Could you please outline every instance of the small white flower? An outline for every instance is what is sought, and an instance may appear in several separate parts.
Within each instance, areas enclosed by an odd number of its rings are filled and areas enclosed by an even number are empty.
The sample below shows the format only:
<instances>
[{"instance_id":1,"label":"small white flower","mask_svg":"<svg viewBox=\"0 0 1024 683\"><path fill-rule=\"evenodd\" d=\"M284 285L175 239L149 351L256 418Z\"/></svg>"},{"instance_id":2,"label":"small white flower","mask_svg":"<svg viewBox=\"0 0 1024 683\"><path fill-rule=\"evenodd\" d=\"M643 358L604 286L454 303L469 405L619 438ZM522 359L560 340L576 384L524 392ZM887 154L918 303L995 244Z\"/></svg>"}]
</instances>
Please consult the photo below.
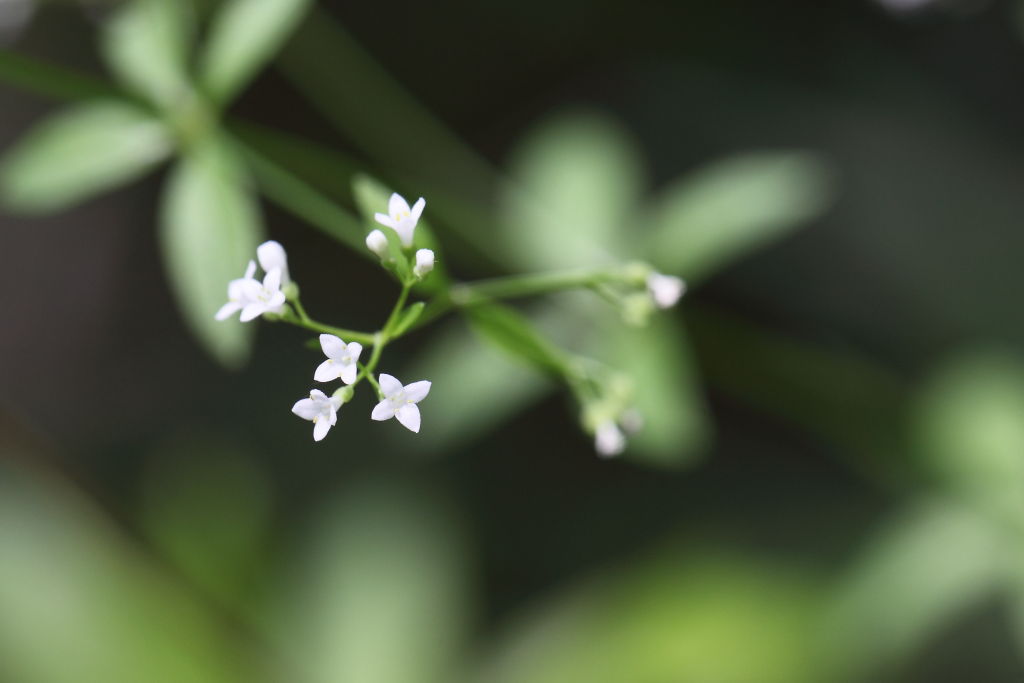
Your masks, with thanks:
<instances>
[{"instance_id":1,"label":"small white flower","mask_svg":"<svg viewBox=\"0 0 1024 683\"><path fill-rule=\"evenodd\" d=\"M621 454L625 448L626 440L624 435L614 421L609 420L603 422L598 425L595 431L595 448L598 454L602 457L612 457Z\"/></svg>"},{"instance_id":2,"label":"small white flower","mask_svg":"<svg viewBox=\"0 0 1024 683\"><path fill-rule=\"evenodd\" d=\"M379 230L375 229L368 234L366 238L366 245L368 249L382 259L386 259L389 255L389 247L387 237Z\"/></svg>"},{"instance_id":3,"label":"small white flower","mask_svg":"<svg viewBox=\"0 0 1024 683\"><path fill-rule=\"evenodd\" d=\"M337 336L328 334L321 334L319 338L323 352L327 355L327 360L320 364L315 372L314 379L319 382L328 382L338 378L345 384L351 384L355 381L358 369L357 362L363 346L356 342L347 344Z\"/></svg>"},{"instance_id":4,"label":"small white flower","mask_svg":"<svg viewBox=\"0 0 1024 683\"><path fill-rule=\"evenodd\" d=\"M260 265L264 272L269 273L276 268L280 269L281 273L281 286L285 288L290 282L286 251L277 241L270 240L260 245L257 249L257 257Z\"/></svg>"},{"instance_id":5,"label":"small white flower","mask_svg":"<svg viewBox=\"0 0 1024 683\"><path fill-rule=\"evenodd\" d=\"M343 405L340 397L329 397L321 391L313 389L308 397L297 401L292 408L292 412L303 419L312 421L314 425L313 436L315 441L321 441L326 435L330 428L337 423L337 410Z\"/></svg>"},{"instance_id":6,"label":"small white flower","mask_svg":"<svg viewBox=\"0 0 1024 683\"><path fill-rule=\"evenodd\" d=\"M399 236L404 247L412 247L413 239L413 234L418 221L425 207L425 200L421 196L411 208L403 197L394 192L389 199L388 214L376 213L375 220L379 223L395 230Z\"/></svg>"},{"instance_id":7,"label":"small white flower","mask_svg":"<svg viewBox=\"0 0 1024 683\"><path fill-rule=\"evenodd\" d=\"M684 293L686 288L685 282L678 277L655 273L648 276L646 283L648 292L657 306L662 309L668 309L675 305Z\"/></svg>"},{"instance_id":8,"label":"small white flower","mask_svg":"<svg viewBox=\"0 0 1024 683\"><path fill-rule=\"evenodd\" d=\"M416 263L413 272L416 277L421 279L427 274L433 270L435 261L434 252L428 249L420 249L415 253Z\"/></svg>"},{"instance_id":9,"label":"small white flower","mask_svg":"<svg viewBox=\"0 0 1024 683\"><path fill-rule=\"evenodd\" d=\"M421 418L417 404L427 396L431 386L431 381L419 381L403 386L400 381L390 375L381 373L379 377L379 384L384 397L372 411L371 418L377 421L382 421L396 417L401 424L417 434L420 428Z\"/></svg>"},{"instance_id":10,"label":"small white flower","mask_svg":"<svg viewBox=\"0 0 1024 683\"><path fill-rule=\"evenodd\" d=\"M250 261L243 277L230 282L228 286L228 302L219 309L215 316L216 320L223 320L241 310L240 318L241 322L248 322L265 313L282 313L286 297L281 290L281 270L276 268L267 273L262 283L253 278L256 267L255 263Z\"/></svg>"}]
</instances>

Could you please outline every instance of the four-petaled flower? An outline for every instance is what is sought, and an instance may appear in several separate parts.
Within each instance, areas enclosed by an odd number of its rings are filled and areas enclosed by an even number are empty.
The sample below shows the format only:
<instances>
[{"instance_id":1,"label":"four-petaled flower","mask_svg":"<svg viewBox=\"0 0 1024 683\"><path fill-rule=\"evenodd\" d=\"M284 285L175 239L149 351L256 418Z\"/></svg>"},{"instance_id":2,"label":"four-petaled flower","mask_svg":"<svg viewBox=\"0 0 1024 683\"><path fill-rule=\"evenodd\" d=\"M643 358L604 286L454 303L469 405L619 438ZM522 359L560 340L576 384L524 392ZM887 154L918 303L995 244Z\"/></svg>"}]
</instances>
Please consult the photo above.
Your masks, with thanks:
<instances>
[{"instance_id":1,"label":"four-petaled flower","mask_svg":"<svg viewBox=\"0 0 1024 683\"><path fill-rule=\"evenodd\" d=\"M403 197L394 192L389 199L388 214L376 213L374 218L378 223L396 230L404 247L411 247L413 242L413 234L418 221L425 207L425 198L419 198L411 208Z\"/></svg>"},{"instance_id":2,"label":"four-petaled flower","mask_svg":"<svg viewBox=\"0 0 1024 683\"><path fill-rule=\"evenodd\" d=\"M328 382L338 378L345 384L353 384L357 376L357 362L363 346L357 342L346 343L337 336L329 334L321 334L319 338L323 352L327 355L327 360L320 364L315 371L314 379L319 382Z\"/></svg>"},{"instance_id":3,"label":"four-petaled flower","mask_svg":"<svg viewBox=\"0 0 1024 683\"><path fill-rule=\"evenodd\" d=\"M250 321L265 313L283 313L286 296L281 290L281 269L276 267L267 272L262 283L254 278L256 266L254 262L250 261L243 277L230 282L228 286L228 302L219 309L215 316L216 320L223 320L241 310L240 319L244 323Z\"/></svg>"},{"instance_id":4,"label":"four-petaled flower","mask_svg":"<svg viewBox=\"0 0 1024 683\"><path fill-rule=\"evenodd\" d=\"M675 305L684 293L686 288L685 282L677 277L653 272L646 280L646 284L649 295L656 305L662 309L668 309Z\"/></svg>"},{"instance_id":5,"label":"four-petaled flower","mask_svg":"<svg viewBox=\"0 0 1024 683\"><path fill-rule=\"evenodd\" d=\"M421 418L417 404L427 396L431 386L431 381L419 381L403 386L400 381L390 375L381 373L379 377L379 385L384 397L372 410L371 419L378 421L382 421L395 417L404 426L417 434L420 428Z\"/></svg>"},{"instance_id":6,"label":"four-petaled flower","mask_svg":"<svg viewBox=\"0 0 1024 683\"><path fill-rule=\"evenodd\" d=\"M314 423L313 437L315 441L321 441L326 435L331 427L337 423L337 410L343 405L340 397L329 397L320 390L312 390L308 398L301 399L294 404L292 411L295 415Z\"/></svg>"}]
</instances>

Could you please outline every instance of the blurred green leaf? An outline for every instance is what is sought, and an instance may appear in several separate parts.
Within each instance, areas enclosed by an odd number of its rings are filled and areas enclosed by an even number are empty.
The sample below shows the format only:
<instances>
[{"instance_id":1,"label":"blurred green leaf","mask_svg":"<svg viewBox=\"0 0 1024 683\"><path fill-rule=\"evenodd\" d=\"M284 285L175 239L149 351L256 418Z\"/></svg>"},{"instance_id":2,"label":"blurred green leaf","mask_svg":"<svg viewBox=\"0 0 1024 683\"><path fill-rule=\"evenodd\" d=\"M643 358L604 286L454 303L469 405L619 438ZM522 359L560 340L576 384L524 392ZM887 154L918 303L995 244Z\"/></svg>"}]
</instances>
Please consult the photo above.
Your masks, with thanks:
<instances>
[{"instance_id":1,"label":"blurred green leaf","mask_svg":"<svg viewBox=\"0 0 1024 683\"><path fill-rule=\"evenodd\" d=\"M410 305L403 313L401 318L396 325L393 333L395 336L403 334L406 331L418 320L425 307L425 302L417 302Z\"/></svg>"},{"instance_id":2,"label":"blurred green leaf","mask_svg":"<svg viewBox=\"0 0 1024 683\"><path fill-rule=\"evenodd\" d=\"M939 369L923 389L916 410L916 436L921 458L949 487L989 510L1009 515L1024 523L1024 363L1019 356L998 352L976 352L952 360Z\"/></svg>"},{"instance_id":3,"label":"blurred green leaf","mask_svg":"<svg viewBox=\"0 0 1024 683\"><path fill-rule=\"evenodd\" d=\"M680 274L689 281L701 279L754 250L768 244L820 214L829 204L833 196L831 168L814 154L798 152L766 152L738 156L718 162L676 182L662 192L648 221L653 227L642 253L663 271Z\"/></svg>"},{"instance_id":4,"label":"blurred green leaf","mask_svg":"<svg viewBox=\"0 0 1024 683\"><path fill-rule=\"evenodd\" d=\"M603 348L602 356L617 368L630 374L635 384L635 405L643 420L643 427L630 437L625 457L659 465L681 464L692 460L708 443L710 428L688 340L679 323L667 316L655 316L645 328L630 327L620 324L612 325L594 337Z\"/></svg>"},{"instance_id":5,"label":"blurred green leaf","mask_svg":"<svg viewBox=\"0 0 1024 683\"><path fill-rule=\"evenodd\" d=\"M253 683L263 678L245 665L254 653L243 651L227 629L187 592L157 571L92 507L66 486L0 464L0 679L20 683L111 683L117 681L144 681L148 683Z\"/></svg>"},{"instance_id":6,"label":"blurred green leaf","mask_svg":"<svg viewBox=\"0 0 1024 683\"><path fill-rule=\"evenodd\" d=\"M543 125L527 137L512 162L513 175L522 185L508 191L504 201L503 236L510 255L522 266L531 269L575 267L592 267L596 264L620 260L628 251L625 230L636 205L642 182L641 164L632 142L618 126L596 114L562 116Z\"/></svg>"},{"instance_id":7,"label":"blurred green leaf","mask_svg":"<svg viewBox=\"0 0 1024 683\"><path fill-rule=\"evenodd\" d=\"M211 437L191 437L163 444L150 460L142 490L142 523L153 544L188 577L211 594L243 613L259 578L259 569L265 565L264 551L271 504L271 486L265 472L230 443Z\"/></svg>"},{"instance_id":8,"label":"blurred green leaf","mask_svg":"<svg viewBox=\"0 0 1024 683\"><path fill-rule=\"evenodd\" d=\"M985 519L970 511L944 502L929 502L917 506L889 525L870 545L863 556L838 587L832 616L826 632L826 644L837 670L855 679L872 680L902 663L952 620L984 598L994 587L1000 573L1002 539Z\"/></svg>"},{"instance_id":9,"label":"blurred green leaf","mask_svg":"<svg viewBox=\"0 0 1024 683\"><path fill-rule=\"evenodd\" d=\"M188 95L189 85L187 70L188 53L193 33L193 8L189 0L131 0L120 9L106 25L101 43L102 52L110 68L127 87L145 96L160 107L169 108Z\"/></svg>"},{"instance_id":10,"label":"blurred green leaf","mask_svg":"<svg viewBox=\"0 0 1024 683\"><path fill-rule=\"evenodd\" d=\"M486 663L476 683L710 683L821 683L821 672L812 639L819 594L816 585L802 577L743 558L717 558L706 555L698 562L669 556L645 562L583 586L553 600L534 613L523 618L500 643L495 655Z\"/></svg>"},{"instance_id":11,"label":"blurred green leaf","mask_svg":"<svg viewBox=\"0 0 1024 683\"><path fill-rule=\"evenodd\" d=\"M286 607L292 612L295 629L289 633L312 683L443 683L456 679L453 673L465 634L467 614L466 595L471 591L465 564L465 552L451 513L435 498L416 487L364 482L341 493L331 507L325 510L309 540L304 564L295 576L294 591Z\"/></svg>"},{"instance_id":12,"label":"blurred green leaf","mask_svg":"<svg viewBox=\"0 0 1024 683\"><path fill-rule=\"evenodd\" d=\"M8 153L0 166L0 191L4 205L13 209L28 212L55 211L139 177L168 156L172 146L171 138L161 123L136 107L117 101L101 101L76 106L52 116L25 135Z\"/></svg>"},{"instance_id":13,"label":"blurred green leaf","mask_svg":"<svg viewBox=\"0 0 1024 683\"><path fill-rule=\"evenodd\" d=\"M521 359L539 370L561 377L567 374L567 359L564 353L538 332L528 319L513 309L495 304L472 306L464 311L475 331L498 347L514 357Z\"/></svg>"},{"instance_id":14,"label":"blurred green leaf","mask_svg":"<svg viewBox=\"0 0 1024 683\"><path fill-rule=\"evenodd\" d=\"M227 285L233 279L241 277L248 261L254 258L257 245L263 240L263 228L256 204L232 149L219 138L209 138L192 148L182 159L169 180L163 200L160 235L166 269L181 310L196 337L215 358L228 367L237 367L246 360L250 348L252 325L245 325L234 319L216 321L213 316L226 300Z\"/></svg>"},{"instance_id":15,"label":"blurred green leaf","mask_svg":"<svg viewBox=\"0 0 1024 683\"><path fill-rule=\"evenodd\" d=\"M242 89L280 48L311 7L311 0L226 0L213 21L207 45L200 61L202 81L208 93L221 103L229 101Z\"/></svg>"}]
</instances>

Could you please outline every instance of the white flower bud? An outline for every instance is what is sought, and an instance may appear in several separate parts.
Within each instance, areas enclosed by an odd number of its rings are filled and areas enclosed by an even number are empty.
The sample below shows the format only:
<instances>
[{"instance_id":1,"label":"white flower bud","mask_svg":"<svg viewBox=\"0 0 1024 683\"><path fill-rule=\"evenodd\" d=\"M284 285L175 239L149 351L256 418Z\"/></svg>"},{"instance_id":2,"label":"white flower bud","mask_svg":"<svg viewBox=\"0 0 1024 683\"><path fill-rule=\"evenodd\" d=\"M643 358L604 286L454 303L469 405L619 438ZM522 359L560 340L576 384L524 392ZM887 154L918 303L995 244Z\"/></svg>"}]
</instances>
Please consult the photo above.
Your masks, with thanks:
<instances>
[{"instance_id":1,"label":"white flower bud","mask_svg":"<svg viewBox=\"0 0 1024 683\"><path fill-rule=\"evenodd\" d=\"M375 229L366 236L366 247L381 259L386 259L389 254L389 247L387 238L382 231Z\"/></svg>"},{"instance_id":2,"label":"white flower bud","mask_svg":"<svg viewBox=\"0 0 1024 683\"><path fill-rule=\"evenodd\" d=\"M433 270L435 261L433 250L425 249L419 249L415 255L416 263L413 271L415 276L421 279L427 274Z\"/></svg>"},{"instance_id":3,"label":"white flower bud","mask_svg":"<svg viewBox=\"0 0 1024 683\"><path fill-rule=\"evenodd\" d=\"M613 421L608 420L599 424L595 431L595 448L599 456L608 458L621 454L625 448L626 440L623 433Z\"/></svg>"},{"instance_id":4,"label":"white flower bud","mask_svg":"<svg viewBox=\"0 0 1024 683\"><path fill-rule=\"evenodd\" d=\"M264 272L268 273L278 267L281 272L281 286L287 286L290 281L286 252L280 243L272 240L262 243L257 249L257 255L260 265Z\"/></svg>"},{"instance_id":5,"label":"white flower bud","mask_svg":"<svg viewBox=\"0 0 1024 683\"><path fill-rule=\"evenodd\" d=\"M686 288L685 282L677 277L655 273L648 276L646 284L649 294L656 305L662 309L668 309L675 305L684 293Z\"/></svg>"}]
</instances>

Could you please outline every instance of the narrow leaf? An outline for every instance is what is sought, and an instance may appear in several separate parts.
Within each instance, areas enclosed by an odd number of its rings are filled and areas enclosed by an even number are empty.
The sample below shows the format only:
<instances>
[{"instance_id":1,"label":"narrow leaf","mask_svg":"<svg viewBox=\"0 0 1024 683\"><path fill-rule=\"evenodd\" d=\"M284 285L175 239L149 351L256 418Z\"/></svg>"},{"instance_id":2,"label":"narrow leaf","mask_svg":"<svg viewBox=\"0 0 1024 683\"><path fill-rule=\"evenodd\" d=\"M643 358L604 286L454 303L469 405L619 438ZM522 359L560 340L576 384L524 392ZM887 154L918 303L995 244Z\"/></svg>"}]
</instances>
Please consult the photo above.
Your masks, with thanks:
<instances>
[{"instance_id":1,"label":"narrow leaf","mask_svg":"<svg viewBox=\"0 0 1024 683\"><path fill-rule=\"evenodd\" d=\"M495 304L489 304L466 308L466 315L475 330L499 348L544 372L561 377L568 373L566 355L539 333L526 318L513 309Z\"/></svg>"},{"instance_id":2,"label":"narrow leaf","mask_svg":"<svg viewBox=\"0 0 1024 683\"><path fill-rule=\"evenodd\" d=\"M415 302L406 309L401 318L395 327L394 333L395 337L402 334L406 331L418 320L424 309L426 304L423 302Z\"/></svg>"},{"instance_id":3,"label":"narrow leaf","mask_svg":"<svg viewBox=\"0 0 1024 683\"><path fill-rule=\"evenodd\" d=\"M256 204L232 151L222 140L211 138L193 149L180 163L168 183L162 209L161 236L165 263L172 286L185 319L200 342L217 360L229 367L237 367L245 361L250 347L252 324L242 324L236 320L216 321L213 316L225 301L228 281L241 277L249 260L254 258L256 247L263 239L263 230Z\"/></svg>"},{"instance_id":4,"label":"narrow leaf","mask_svg":"<svg viewBox=\"0 0 1024 683\"><path fill-rule=\"evenodd\" d=\"M21 139L0 163L0 194L5 205L12 209L25 212L47 212L62 209L89 197L125 183L141 175L166 158L171 149L171 138L161 123L136 107L116 101L104 101L80 105L64 111L46 120Z\"/></svg>"}]
</instances>

